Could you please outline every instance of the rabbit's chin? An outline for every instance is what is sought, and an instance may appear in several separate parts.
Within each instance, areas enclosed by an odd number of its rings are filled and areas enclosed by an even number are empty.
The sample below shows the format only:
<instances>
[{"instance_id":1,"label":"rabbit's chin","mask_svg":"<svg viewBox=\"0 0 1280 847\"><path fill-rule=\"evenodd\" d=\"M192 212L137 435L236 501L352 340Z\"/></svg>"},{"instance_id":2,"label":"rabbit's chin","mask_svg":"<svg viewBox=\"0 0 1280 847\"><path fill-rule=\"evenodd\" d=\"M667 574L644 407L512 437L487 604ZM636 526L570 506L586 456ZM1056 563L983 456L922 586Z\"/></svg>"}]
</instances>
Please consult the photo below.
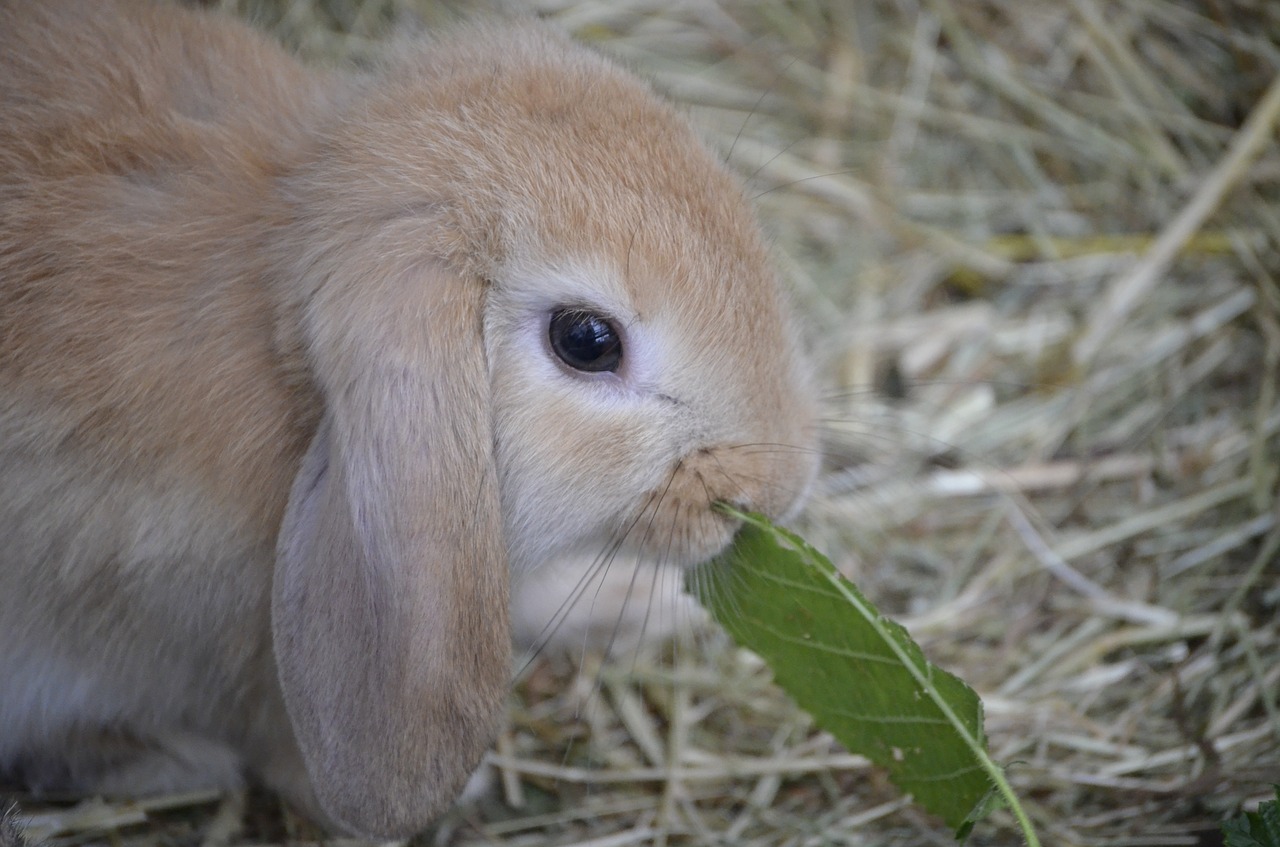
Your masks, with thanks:
<instances>
[{"instance_id":1,"label":"rabbit's chin","mask_svg":"<svg viewBox=\"0 0 1280 847\"><path fill-rule=\"evenodd\" d=\"M733 527L704 530L695 538L685 538L681 544L673 544L671 538L652 530L636 542L623 544L619 550L630 558L642 564L652 564L683 569L689 569L708 561L723 552L731 543L736 533L736 522Z\"/></svg>"},{"instance_id":2,"label":"rabbit's chin","mask_svg":"<svg viewBox=\"0 0 1280 847\"><path fill-rule=\"evenodd\" d=\"M619 563L625 563L625 568L642 567L659 567L678 570L689 569L709 560L724 550L732 539L732 532L717 543L710 543L696 550L679 549L656 538L653 543L639 543L625 540L620 542L617 535L603 533L576 544L546 549L534 554L513 549L510 559L512 578L535 578L563 561L594 562L600 567L617 567Z\"/></svg>"},{"instance_id":3,"label":"rabbit's chin","mask_svg":"<svg viewBox=\"0 0 1280 847\"><path fill-rule=\"evenodd\" d=\"M539 509L513 508L505 514L509 566L513 577L537 572L548 563L566 559L606 561L621 556L628 560L677 567L689 567L714 556L728 545L736 531L736 521L711 511L693 521L688 510L678 516L664 509L655 509L646 502L636 505L611 504L613 509L600 508L597 514L580 502L573 504L546 494ZM533 498L523 495L516 500L528 504Z\"/></svg>"}]
</instances>

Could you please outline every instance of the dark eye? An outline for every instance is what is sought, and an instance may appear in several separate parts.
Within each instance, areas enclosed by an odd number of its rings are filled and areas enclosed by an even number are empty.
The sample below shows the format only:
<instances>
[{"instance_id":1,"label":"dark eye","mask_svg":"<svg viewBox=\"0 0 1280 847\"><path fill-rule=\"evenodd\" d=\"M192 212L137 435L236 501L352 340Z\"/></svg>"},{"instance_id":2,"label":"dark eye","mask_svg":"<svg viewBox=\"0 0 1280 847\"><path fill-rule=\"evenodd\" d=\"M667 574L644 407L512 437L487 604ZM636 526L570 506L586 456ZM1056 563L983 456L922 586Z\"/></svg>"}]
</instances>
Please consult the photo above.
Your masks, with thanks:
<instances>
[{"instance_id":1,"label":"dark eye","mask_svg":"<svg viewBox=\"0 0 1280 847\"><path fill-rule=\"evenodd\" d=\"M620 338L612 323L604 317L587 311L572 309L563 309L552 312L549 329L549 339L553 350L564 363L573 369L585 372L615 372L621 363L622 347Z\"/></svg>"}]
</instances>

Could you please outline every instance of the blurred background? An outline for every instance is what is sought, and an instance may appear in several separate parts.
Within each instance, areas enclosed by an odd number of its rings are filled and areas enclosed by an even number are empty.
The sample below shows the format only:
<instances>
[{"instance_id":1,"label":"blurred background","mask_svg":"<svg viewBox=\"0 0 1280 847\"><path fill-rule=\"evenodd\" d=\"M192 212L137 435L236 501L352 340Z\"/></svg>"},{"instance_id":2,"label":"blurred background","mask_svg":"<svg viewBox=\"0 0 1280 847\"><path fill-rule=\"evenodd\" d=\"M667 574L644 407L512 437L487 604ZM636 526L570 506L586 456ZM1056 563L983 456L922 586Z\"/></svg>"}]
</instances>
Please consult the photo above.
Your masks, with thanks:
<instances>
[{"instance_id":1,"label":"blurred background","mask_svg":"<svg viewBox=\"0 0 1280 847\"><path fill-rule=\"evenodd\" d=\"M967 680L986 701L988 737L1048 845L1218 845L1218 822L1269 796L1280 777L1280 535L1277 507L1280 333L1280 4L1266 0L594 0L532 0L502 7L542 16L643 75L680 106L749 186L799 310L825 399L825 473L799 529L921 642L931 659ZM606 661L601 643L543 652L525 664L487 792L420 842L465 845L911 845L955 843L942 825L906 803L882 775L840 749L771 685L768 670L708 626ZM436 27L484 5L413 0L225 0L206 4L252 20L314 63L367 64L395 30ZM268 797L190 798L145 808L146 824L111 825L117 807L46 810L58 843L258 843L315 836ZM978 826L973 845L1019 844L1010 820L1000 813ZM652 601L679 616L673 594Z\"/></svg>"}]
</instances>

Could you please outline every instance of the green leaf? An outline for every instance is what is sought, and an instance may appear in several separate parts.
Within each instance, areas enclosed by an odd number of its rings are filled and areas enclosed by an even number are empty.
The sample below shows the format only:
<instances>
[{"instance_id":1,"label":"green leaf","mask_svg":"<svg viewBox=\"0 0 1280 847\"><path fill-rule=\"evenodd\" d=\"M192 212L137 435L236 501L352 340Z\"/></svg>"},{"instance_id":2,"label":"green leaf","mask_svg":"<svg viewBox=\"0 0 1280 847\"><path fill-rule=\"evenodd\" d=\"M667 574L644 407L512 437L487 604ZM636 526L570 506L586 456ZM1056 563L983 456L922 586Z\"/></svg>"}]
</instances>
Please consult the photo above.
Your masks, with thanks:
<instances>
[{"instance_id":1,"label":"green leaf","mask_svg":"<svg viewBox=\"0 0 1280 847\"><path fill-rule=\"evenodd\" d=\"M995 805L989 793L996 786L1007 801L1012 796L997 766L986 756L982 706L976 694L956 677L930 664L902 626L884 617L827 559L796 535L773 525L760 515L732 512L746 524L727 553L689 574L688 588L737 642L759 654L771 666L777 683L846 747L885 768L895 783L924 807L938 815L963 838L975 820Z\"/></svg>"},{"instance_id":2,"label":"green leaf","mask_svg":"<svg viewBox=\"0 0 1280 847\"><path fill-rule=\"evenodd\" d=\"M997 809L1005 807L1009 804L1002 794L999 786L993 784L969 813L961 824L956 830L955 836L957 841L963 842L967 839L976 824L987 817Z\"/></svg>"},{"instance_id":3,"label":"green leaf","mask_svg":"<svg viewBox=\"0 0 1280 847\"><path fill-rule=\"evenodd\" d=\"M1224 843L1225 847L1280 847L1280 785L1275 785L1276 800L1261 803L1256 813L1246 812L1231 820L1224 822L1221 828L1225 838Z\"/></svg>"}]
</instances>

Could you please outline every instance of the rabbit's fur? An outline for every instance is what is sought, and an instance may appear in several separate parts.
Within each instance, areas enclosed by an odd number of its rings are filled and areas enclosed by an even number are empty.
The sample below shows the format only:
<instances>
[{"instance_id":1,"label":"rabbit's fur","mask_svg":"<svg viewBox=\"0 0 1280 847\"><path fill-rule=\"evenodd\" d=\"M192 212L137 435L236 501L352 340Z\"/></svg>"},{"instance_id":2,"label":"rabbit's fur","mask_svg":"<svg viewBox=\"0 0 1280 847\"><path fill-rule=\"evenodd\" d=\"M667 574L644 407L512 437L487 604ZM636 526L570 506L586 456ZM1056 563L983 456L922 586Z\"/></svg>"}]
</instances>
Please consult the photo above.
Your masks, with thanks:
<instances>
[{"instance_id":1,"label":"rabbit's fur","mask_svg":"<svg viewBox=\"0 0 1280 847\"><path fill-rule=\"evenodd\" d=\"M244 25L191 10L123 0L0 3L0 772L42 788L133 793L261 780L316 817L351 832L410 834L448 807L486 750L509 683L508 569L603 551L620 538L639 557L688 565L721 550L737 527L710 507L718 499L779 516L795 508L813 477L813 403L794 350L787 311L742 192L669 107L608 62L533 23L473 26L398 54L367 78L311 71ZM616 373L579 373L556 358L547 339L549 314L563 306L607 315L621 329L624 357Z\"/></svg>"},{"instance_id":2,"label":"rabbit's fur","mask_svg":"<svg viewBox=\"0 0 1280 847\"><path fill-rule=\"evenodd\" d=\"M25 830L18 820L18 808L12 804L5 804L4 800L0 797L0 847L31 847L30 843L26 836Z\"/></svg>"}]
</instances>

